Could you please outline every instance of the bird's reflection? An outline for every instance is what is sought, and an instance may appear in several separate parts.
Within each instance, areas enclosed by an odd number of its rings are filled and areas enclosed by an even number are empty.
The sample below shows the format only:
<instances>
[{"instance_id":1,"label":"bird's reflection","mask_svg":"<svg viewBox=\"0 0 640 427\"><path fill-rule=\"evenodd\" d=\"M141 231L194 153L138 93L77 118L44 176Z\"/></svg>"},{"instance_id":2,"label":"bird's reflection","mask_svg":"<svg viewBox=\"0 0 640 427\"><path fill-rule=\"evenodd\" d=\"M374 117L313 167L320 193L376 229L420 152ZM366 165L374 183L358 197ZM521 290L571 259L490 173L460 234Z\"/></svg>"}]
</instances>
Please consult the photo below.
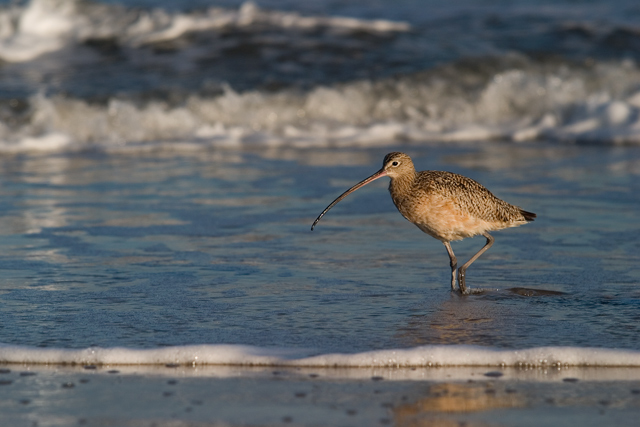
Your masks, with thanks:
<instances>
[{"instance_id":1,"label":"bird's reflection","mask_svg":"<svg viewBox=\"0 0 640 427\"><path fill-rule=\"evenodd\" d=\"M400 328L397 335L403 345L411 346L451 344L481 345L495 347L511 347L516 336L521 341L531 328L536 328L538 320L533 313L523 314L520 308L522 300L556 298L567 294L556 291L513 287L504 289L487 288L473 295L462 297L453 293L446 299L429 301L430 306L416 308L420 313L409 317L405 325Z\"/></svg>"},{"instance_id":2,"label":"bird's reflection","mask_svg":"<svg viewBox=\"0 0 640 427\"><path fill-rule=\"evenodd\" d=\"M403 427L414 426L444 427L461 425L460 421L452 417L458 414L469 413L497 409L521 407L526 404L525 398L513 388L491 381L482 382L462 383L441 383L433 385L428 389L425 396L414 402L408 403L395 407L393 411L394 425ZM465 422L464 426L472 426L476 424Z\"/></svg>"}]
</instances>

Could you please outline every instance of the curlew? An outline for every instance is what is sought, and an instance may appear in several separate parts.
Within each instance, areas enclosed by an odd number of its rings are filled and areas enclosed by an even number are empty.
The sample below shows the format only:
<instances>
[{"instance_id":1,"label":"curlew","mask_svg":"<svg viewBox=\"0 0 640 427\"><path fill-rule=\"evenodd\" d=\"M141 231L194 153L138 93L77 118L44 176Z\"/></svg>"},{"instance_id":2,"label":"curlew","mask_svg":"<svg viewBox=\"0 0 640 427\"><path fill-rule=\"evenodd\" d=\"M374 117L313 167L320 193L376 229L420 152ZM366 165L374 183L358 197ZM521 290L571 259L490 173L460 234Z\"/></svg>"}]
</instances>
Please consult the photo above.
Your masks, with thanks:
<instances>
[{"instance_id":1,"label":"curlew","mask_svg":"<svg viewBox=\"0 0 640 427\"><path fill-rule=\"evenodd\" d=\"M350 188L333 201L317 218L312 225L311 230L330 209L352 192L377 179L386 176L390 178L389 192L397 209L405 218L427 234L441 241L445 246L450 259L452 291L456 291L456 271L460 294L469 294L465 279L466 269L493 245L494 239L488 232L522 225L534 220L536 214L524 210L499 199L483 186L474 180L458 174L442 171L427 171L417 172L410 157L404 153L393 152L385 155L382 169ZM461 267L457 269L457 259L452 249L450 242L478 235L486 237L486 244Z\"/></svg>"}]
</instances>

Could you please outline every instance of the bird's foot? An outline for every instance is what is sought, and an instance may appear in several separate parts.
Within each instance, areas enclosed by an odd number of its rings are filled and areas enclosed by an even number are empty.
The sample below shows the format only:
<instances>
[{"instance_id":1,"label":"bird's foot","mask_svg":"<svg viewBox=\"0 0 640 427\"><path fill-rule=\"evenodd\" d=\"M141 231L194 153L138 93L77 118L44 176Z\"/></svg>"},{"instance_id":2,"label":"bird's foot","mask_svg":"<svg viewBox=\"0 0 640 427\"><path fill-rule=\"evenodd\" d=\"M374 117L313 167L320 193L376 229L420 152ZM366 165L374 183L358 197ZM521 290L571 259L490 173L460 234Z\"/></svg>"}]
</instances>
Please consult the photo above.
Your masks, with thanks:
<instances>
[{"instance_id":1,"label":"bird's foot","mask_svg":"<svg viewBox=\"0 0 640 427\"><path fill-rule=\"evenodd\" d=\"M462 272L458 271L458 281L461 295L468 295L470 292L466 285L465 276L464 272Z\"/></svg>"},{"instance_id":2,"label":"bird's foot","mask_svg":"<svg viewBox=\"0 0 640 427\"><path fill-rule=\"evenodd\" d=\"M452 267L451 276L451 291L453 292L457 292L457 272L458 274L457 265L453 262L451 266Z\"/></svg>"}]
</instances>

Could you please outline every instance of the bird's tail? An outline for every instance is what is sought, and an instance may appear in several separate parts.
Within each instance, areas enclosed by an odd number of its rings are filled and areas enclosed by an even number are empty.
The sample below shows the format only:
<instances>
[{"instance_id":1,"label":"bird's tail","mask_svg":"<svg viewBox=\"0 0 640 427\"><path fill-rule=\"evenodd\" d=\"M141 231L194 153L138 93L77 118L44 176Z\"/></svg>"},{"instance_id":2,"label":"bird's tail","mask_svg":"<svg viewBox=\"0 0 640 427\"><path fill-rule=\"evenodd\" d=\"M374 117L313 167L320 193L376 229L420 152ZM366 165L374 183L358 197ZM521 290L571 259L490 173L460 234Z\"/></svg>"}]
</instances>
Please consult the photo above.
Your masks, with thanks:
<instances>
[{"instance_id":1,"label":"bird's tail","mask_svg":"<svg viewBox=\"0 0 640 427\"><path fill-rule=\"evenodd\" d=\"M521 209L520 212L523 216L525 220L529 222L534 221L534 220L537 216L535 213L529 212Z\"/></svg>"}]
</instances>

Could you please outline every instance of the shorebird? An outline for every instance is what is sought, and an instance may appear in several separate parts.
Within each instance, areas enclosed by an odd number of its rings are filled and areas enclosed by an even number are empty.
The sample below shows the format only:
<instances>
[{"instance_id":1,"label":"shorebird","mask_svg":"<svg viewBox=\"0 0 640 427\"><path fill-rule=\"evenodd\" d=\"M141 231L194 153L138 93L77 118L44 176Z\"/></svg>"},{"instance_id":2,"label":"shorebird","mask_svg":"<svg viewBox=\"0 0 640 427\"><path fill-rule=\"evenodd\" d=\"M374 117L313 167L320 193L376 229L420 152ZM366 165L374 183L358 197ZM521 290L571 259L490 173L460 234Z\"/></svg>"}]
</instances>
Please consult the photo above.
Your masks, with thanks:
<instances>
[{"instance_id":1,"label":"shorebird","mask_svg":"<svg viewBox=\"0 0 640 427\"><path fill-rule=\"evenodd\" d=\"M441 241L445 246L450 259L452 291L456 291L456 270L460 293L464 295L469 293L465 279L466 269L494 244L494 239L488 232L522 225L534 220L537 215L499 199L483 186L474 180L458 174L442 171L428 171L416 172L413 162L409 156L400 152L392 152L385 156L382 169L350 188L334 200L317 218L311 227L311 231L324 215L335 205L351 193L369 183L387 175L390 179L389 191L394 204L402 216L427 234ZM450 242L479 235L486 237L486 244L464 264L458 270L457 261Z\"/></svg>"}]
</instances>

